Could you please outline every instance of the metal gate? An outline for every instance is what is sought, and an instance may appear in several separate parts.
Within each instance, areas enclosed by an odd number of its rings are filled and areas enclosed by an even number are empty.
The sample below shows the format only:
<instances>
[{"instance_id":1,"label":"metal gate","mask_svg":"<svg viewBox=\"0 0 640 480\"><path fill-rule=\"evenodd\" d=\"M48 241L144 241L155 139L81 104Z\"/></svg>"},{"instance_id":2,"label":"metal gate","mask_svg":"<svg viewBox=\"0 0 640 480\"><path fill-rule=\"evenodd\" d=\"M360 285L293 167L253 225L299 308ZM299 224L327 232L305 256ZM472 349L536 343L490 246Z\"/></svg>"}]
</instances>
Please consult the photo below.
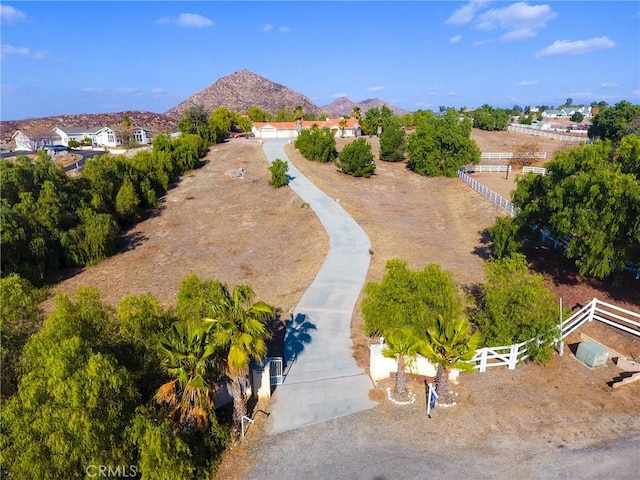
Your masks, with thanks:
<instances>
[{"instance_id":1,"label":"metal gate","mask_svg":"<svg viewBox=\"0 0 640 480\"><path fill-rule=\"evenodd\" d=\"M282 357L270 357L266 359L269 361L270 377L270 385L282 385L284 377L283 372L283 364Z\"/></svg>"}]
</instances>

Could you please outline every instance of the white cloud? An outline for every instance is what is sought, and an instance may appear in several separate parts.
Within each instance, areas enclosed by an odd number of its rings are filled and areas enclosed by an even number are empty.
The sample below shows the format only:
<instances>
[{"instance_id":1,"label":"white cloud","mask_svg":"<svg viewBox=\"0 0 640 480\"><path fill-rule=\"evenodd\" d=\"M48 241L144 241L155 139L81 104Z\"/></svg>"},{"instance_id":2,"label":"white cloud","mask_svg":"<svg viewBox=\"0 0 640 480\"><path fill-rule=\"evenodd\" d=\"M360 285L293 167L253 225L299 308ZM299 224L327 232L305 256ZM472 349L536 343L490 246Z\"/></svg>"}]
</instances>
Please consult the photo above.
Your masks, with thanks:
<instances>
[{"instance_id":1,"label":"white cloud","mask_svg":"<svg viewBox=\"0 0 640 480\"><path fill-rule=\"evenodd\" d=\"M13 7L5 5L0 5L0 22L4 24L9 24L21 21L26 19L27 17L25 13Z\"/></svg>"},{"instance_id":2,"label":"white cloud","mask_svg":"<svg viewBox=\"0 0 640 480\"><path fill-rule=\"evenodd\" d=\"M619 87L619 84L612 82L602 82L604 83L600 84L600 88L614 88Z\"/></svg>"},{"instance_id":3,"label":"white cloud","mask_svg":"<svg viewBox=\"0 0 640 480\"><path fill-rule=\"evenodd\" d=\"M631 92L632 95L640 97L640 89L638 89Z\"/></svg>"},{"instance_id":4,"label":"white cloud","mask_svg":"<svg viewBox=\"0 0 640 480\"><path fill-rule=\"evenodd\" d=\"M430 87L427 89L427 93L430 95L436 95L440 93L443 88L441 87Z\"/></svg>"},{"instance_id":5,"label":"white cloud","mask_svg":"<svg viewBox=\"0 0 640 480\"><path fill-rule=\"evenodd\" d=\"M449 91L447 94L447 96L455 96L457 95L455 91Z\"/></svg>"},{"instance_id":6,"label":"white cloud","mask_svg":"<svg viewBox=\"0 0 640 480\"><path fill-rule=\"evenodd\" d=\"M162 88L155 88L151 90L151 93L155 95L163 95L167 93L167 91Z\"/></svg>"},{"instance_id":7,"label":"white cloud","mask_svg":"<svg viewBox=\"0 0 640 480\"><path fill-rule=\"evenodd\" d=\"M491 40L477 40L479 41L475 41L473 45L476 46L483 46L483 45L491 43Z\"/></svg>"},{"instance_id":8,"label":"white cloud","mask_svg":"<svg viewBox=\"0 0 640 480\"><path fill-rule=\"evenodd\" d=\"M177 17L163 17L157 20L157 23L161 25L170 24L176 25L181 27L196 28L214 27L215 23L211 20L199 14L186 13L182 13Z\"/></svg>"},{"instance_id":9,"label":"white cloud","mask_svg":"<svg viewBox=\"0 0 640 480\"><path fill-rule=\"evenodd\" d=\"M539 51L535 56L535 58L558 55L577 55L599 50L613 48L616 44L605 35L604 37L598 37L587 40L570 41L566 40L560 40L555 42L551 45Z\"/></svg>"},{"instance_id":10,"label":"white cloud","mask_svg":"<svg viewBox=\"0 0 640 480\"><path fill-rule=\"evenodd\" d=\"M480 1L472 1L462 7L458 8L445 22L447 24L464 24L469 23L473 20L475 15L477 11L483 8L488 2L478 0Z\"/></svg>"},{"instance_id":11,"label":"white cloud","mask_svg":"<svg viewBox=\"0 0 640 480\"><path fill-rule=\"evenodd\" d=\"M529 81L522 81L518 83L518 86L530 86L538 84L540 82L537 80L533 80Z\"/></svg>"},{"instance_id":12,"label":"white cloud","mask_svg":"<svg viewBox=\"0 0 640 480\"><path fill-rule=\"evenodd\" d=\"M415 104L416 107L429 107L432 105L428 102L424 101L420 101Z\"/></svg>"},{"instance_id":13,"label":"white cloud","mask_svg":"<svg viewBox=\"0 0 640 480\"><path fill-rule=\"evenodd\" d=\"M460 42L460 41L462 38L462 36L461 35L457 35L449 39L449 43L453 43L452 44Z\"/></svg>"},{"instance_id":14,"label":"white cloud","mask_svg":"<svg viewBox=\"0 0 640 480\"><path fill-rule=\"evenodd\" d=\"M502 41L508 41L521 40L532 37L537 35L538 30L546 27L548 21L556 18L557 14L553 11L549 5L529 5L525 2L517 2L506 7L491 9L482 13L478 17L477 28L481 30L492 30L497 28L508 31L501 38Z\"/></svg>"},{"instance_id":15,"label":"white cloud","mask_svg":"<svg viewBox=\"0 0 640 480\"><path fill-rule=\"evenodd\" d=\"M373 86L366 88L366 91L371 92L376 92L385 90L385 87L383 86Z\"/></svg>"},{"instance_id":16,"label":"white cloud","mask_svg":"<svg viewBox=\"0 0 640 480\"><path fill-rule=\"evenodd\" d=\"M85 93L102 93L103 91L103 89L94 87L85 87L81 88L81 91Z\"/></svg>"},{"instance_id":17,"label":"white cloud","mask_svg":"<svg viewBox=\"0 0 640 480\"><path fill-rule=\"evenodd\" d=\"M36 60L40 60L45 58L46 56L44 52L38 52L32 51L26 47L16 47L11 45L5 44L0 45L0 58L4 59L8 56L18 56Z\"/></svg>"},{"instance_id":18,"label":"white cloud","mask_svg":"<svg viewBox=\"0 0 640 480\"><path fill-rule=\"evenodd\" d=\"M348 96L347 93L341 92L340 93L336 93L330 96L333 98L347 97Z\"/></svg>"},{"instance_id":19,"label":"white cloud","mask_svg":"<svg viewBox=\"0 0 640 480\"><path fill-rule=\"evenodd\" d=\"M270 32L275 30L276 28L274 25L270 24L266 24L262 26L262 31L266 33ZM277 31L281 33L287 33L291 31L291 28L287 26L279 26L281 27L277 27Z\"/></svg>"}]
</instances>

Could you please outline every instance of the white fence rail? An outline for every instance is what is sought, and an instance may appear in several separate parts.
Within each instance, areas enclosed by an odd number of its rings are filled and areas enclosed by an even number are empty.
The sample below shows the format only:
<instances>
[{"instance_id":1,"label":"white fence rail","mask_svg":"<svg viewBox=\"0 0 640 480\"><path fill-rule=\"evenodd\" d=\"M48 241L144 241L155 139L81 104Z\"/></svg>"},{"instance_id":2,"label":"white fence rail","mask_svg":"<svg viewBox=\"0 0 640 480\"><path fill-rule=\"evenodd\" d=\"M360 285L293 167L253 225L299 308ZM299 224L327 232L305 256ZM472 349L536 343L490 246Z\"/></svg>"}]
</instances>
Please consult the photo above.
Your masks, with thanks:
<instances>
[{"instance_id":1,"label":"white fence rail","mask_svg":"<svg viewBox=\"0 0 640 480\"><path fill-rule=\"evenodd\" d=\"M530 127L519 125L510 124L508 127L508 131L513 131L518 133L522 133L549 138L565 141L573 142L577 142L592 143L591 139L568 135L564 135L552 132Z\"/></svg>"},{"instance_id":2,"label":"white fence rail","mask_svg":"<svg viewBox=\"0 0 640 480\"><path fill-rule=\"evenodd\" d=\"M468 175L461 169L458 172L458 177L483 196L491 201L500 208L504 210L512 216L515 216L515 208L512 203L475 180Z\"/></svg>"},{"instance_id":3,"label":"white fence rail","mask_svg":"<svg viewBox=\"0 0 640 480\"><path fill-rule=\"evenodd\" d=\"M547 174L547 169L543 167L527 166L523 166L522 172L523 174L532 172L538 174L543 175L543 176Z\"/></svg>"},{"instance_id":4,"label":"white fence rail","mask_svg":"<svg viewBox=\"0 0 640 480\"><path fill-rule=\"evenodd\" d=\"M501 160L506 159L508 160L513 158L514 154L511 152L482 152L481 155L481 160L495 160L493 159ZM535 152L533 157L540 159L547 159L547 152Z\"/></svg>"},{"instance_id":5,"label":"white fence rail","mask_svg":"<svg viewBox=\"0 0 640 480\"><path fill-rule=\"evenodd\" d=\"M472 165L465 167L465 172L469 173L473 172L476 173L487 172L492 173L497 172L495 173L504 172L511 172L512 168L508 165Z\"/></svg>"},{"instance_id":6,"label":"white fence rail","mask_svg":"<svg viewBox=\"0 0 640 480\"><path fill-rule=\"evenodd\" d=\"M562 341L586 322L596 320L636 336L640 337L640 313L630 311L595 298L586 305L561 322L562 333L558 340ZM488 368L502 366L506 366L510 369L514 369L518 363L528 358L526 346L531 342L538 341L536 338L528 341L508 346L492 347L485 347L478 350L471 362L477 363L473 367L480 372L485 372Z\"/></svg>"}]
</instances>

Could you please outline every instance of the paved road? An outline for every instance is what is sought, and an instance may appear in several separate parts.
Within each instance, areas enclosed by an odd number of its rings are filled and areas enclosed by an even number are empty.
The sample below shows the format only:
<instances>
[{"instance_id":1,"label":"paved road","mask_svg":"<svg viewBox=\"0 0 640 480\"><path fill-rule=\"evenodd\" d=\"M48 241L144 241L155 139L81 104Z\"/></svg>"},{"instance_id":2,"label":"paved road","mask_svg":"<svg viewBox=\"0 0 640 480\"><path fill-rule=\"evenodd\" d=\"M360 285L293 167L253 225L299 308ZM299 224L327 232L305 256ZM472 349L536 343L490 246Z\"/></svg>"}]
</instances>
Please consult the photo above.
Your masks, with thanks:
<instances>
[{"instance_id":1,"label":"paved road","mask_svg":"<svg viewBox=\"0 0 640 480\"><path fill-rule=\"evenodd\" d=\"M370 242L366 234L338 203L316 187L289 162L290 187L312 208L330 236L330 248L324 263L316 277L303 296L293 312L293 321L289 322L285 342L286 377L283 385L277 387L271 402L271 412L265 430L272 435L372 408L377 404L368 398L368 391L374 387L371 378L355 363L350 336L350 324L353 311L366 277L370 260ZM264 151L270 163L277 158L289 161L283 148L287 140L271 140L264 143Z\"/></svg>"}]
</instances>

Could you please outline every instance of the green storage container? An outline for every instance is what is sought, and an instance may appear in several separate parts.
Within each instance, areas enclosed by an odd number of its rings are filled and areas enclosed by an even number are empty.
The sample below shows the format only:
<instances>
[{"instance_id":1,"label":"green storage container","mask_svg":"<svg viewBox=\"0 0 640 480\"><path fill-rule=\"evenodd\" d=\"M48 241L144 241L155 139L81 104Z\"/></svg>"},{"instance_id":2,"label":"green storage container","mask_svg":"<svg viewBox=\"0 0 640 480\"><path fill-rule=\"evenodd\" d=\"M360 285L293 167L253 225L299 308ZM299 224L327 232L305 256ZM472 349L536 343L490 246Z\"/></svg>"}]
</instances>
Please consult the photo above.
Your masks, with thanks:
<instances>
[{"instance_id":1,"label":"green storage container","mask_svg":"<svg viewBox=\"0 0 640 480\"><path fill-rule=\"evenodd\" d=\"M589 367L596 367L605 365L608 359L608 352L606 349L594 342L591 341L587 342L583 342L579 344L576 354L576 358Z\"/></svg>"}]
</instances>

